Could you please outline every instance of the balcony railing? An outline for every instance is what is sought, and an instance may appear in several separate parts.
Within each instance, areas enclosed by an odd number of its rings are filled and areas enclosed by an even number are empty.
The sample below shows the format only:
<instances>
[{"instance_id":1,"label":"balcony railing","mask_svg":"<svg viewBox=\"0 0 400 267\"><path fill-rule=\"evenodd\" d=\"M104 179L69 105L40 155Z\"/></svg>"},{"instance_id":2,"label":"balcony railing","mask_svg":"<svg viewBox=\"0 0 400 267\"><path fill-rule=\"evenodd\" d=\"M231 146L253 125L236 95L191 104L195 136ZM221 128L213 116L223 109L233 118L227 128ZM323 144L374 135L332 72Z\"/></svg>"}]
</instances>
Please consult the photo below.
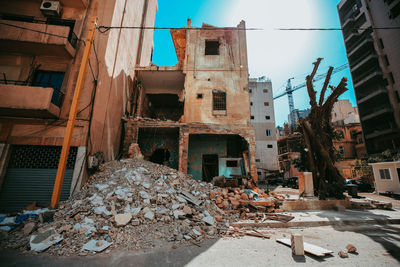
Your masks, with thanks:
<instances>
[{"instance_id":1,"label":"balcony railing","mask_svg":"<svg viewBox=\"0 0 400 267\"><path fill-rule=\"evenodd\" d=\"M74 32L73 29L74 31L75 20L69 20L57 18L49 18L46 20L38 20L33 18L35 17L31 16L28 16L12 14L4 14L0 13L0 19L3 20L15 21L20 22L24 22L38 24L54 25L59 26L65 26L70 28L68 35L69 36L65 36L73 48L76 48L78 38Z\"/></svg>"},{"instance_id":2,"label":"balcony railing","mask_svg":"<svg viewBox=\"0 0 400 267\"><path fill-rule=\"evenodd\" d=\"M11 85L31 86L35 87L52 88L53 88L53 92L51 100L52 101L50 102L59 107L61 107L65 94L53 85L54 84L48 83L28 82L26 81L8 80L4 79L0 79L0 84Z\"/></svg>"}]
</instances>

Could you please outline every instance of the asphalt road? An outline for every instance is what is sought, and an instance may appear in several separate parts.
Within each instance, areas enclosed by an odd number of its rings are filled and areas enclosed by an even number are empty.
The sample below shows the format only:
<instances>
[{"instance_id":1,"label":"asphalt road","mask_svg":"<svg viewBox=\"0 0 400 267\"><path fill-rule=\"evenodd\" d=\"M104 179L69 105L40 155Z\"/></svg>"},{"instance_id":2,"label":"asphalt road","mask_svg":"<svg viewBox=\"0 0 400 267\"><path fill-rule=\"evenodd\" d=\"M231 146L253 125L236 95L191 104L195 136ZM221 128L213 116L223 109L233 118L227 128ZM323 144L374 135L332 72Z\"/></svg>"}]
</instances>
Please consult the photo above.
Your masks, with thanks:
<instances>
[{"instance_id":1,"label":"asphalt road","mask_svg":"<svg viewBox=\"0 0 400 267\"><path fill-rule=\"evenodd\" d=\"M99 254L82 257L78 256L64 257L47 256L43 253L35 255L28 253L23 254L12 251L0 251L0 260L1 266L231 266L355 266L400 266L400 225L370 225L364 226L333 227L329 226L289 229L258 229L270 235L271 239L265 239L247 236L240 238L225 238L203 242L200 247L192 245L182 245L176 249L172 249L169 242L165 246L148 251L129 251L115 250L108 254ZM301 256L293 256L289 247L276 242L276 238L289 238L291 233L299 233L303 235L305 241L333 251L333 255L321 258L309 255ZM345 250L345 246L351 242L358 250L358 254L349 254L349 258L340 258L337 253L341 250Z\"/></svg>"}]
</instances>

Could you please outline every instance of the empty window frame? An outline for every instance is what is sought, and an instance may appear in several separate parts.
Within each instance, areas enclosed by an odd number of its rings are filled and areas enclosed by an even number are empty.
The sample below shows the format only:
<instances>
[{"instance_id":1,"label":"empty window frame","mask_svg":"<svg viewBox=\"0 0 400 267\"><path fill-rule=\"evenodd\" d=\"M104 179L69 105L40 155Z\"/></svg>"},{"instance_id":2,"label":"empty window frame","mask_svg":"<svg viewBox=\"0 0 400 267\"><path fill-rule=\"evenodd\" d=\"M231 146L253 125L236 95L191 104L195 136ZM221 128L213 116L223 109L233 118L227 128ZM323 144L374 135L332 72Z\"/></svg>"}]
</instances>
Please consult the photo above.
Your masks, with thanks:
<instances>
[{"instance_id":1,"label":"empty window frame","mask_svg":"<svg viewBox=\"0 0 400 267\"><path fill-rule=\"evenodd\" d=\"M254 116L250 116L250 119L253 120L254 120Z\"/></svg>"},{"instance_id":2,"label":"empty window frame","mask_svg":"<svg viewBox=\"0 0 400 267\"><path fill-rule=\"evenodd\" d=\"M267 120L270 120L270 116L265 116L266 121Z\"/></svg>"},{"instance_id":3,"label":"empty window frame","mask_svg":"<svg viewBox=\"0 0 400 267\"><path fill-rule=\"evenodd\" d=\"M263 93L268 93L268 89L263 89Z\"/></svg>"},{"instance_id":4,"label":"empty window frame","mask_svg":"<svg viewBox=\"0 0 400 267\"><path fill-rule=\"evenodd\" d=\"M342 156L343 155L345 154L345 150L343 146L339 146L339 152Z\"/></svg>"},{"instance_id":5,"label":"empty window frame","mask_svg":"<svg viewBox=\"0 0 400 267\"><path fill-rule=\"evenodd\" d=\"M389 59L388 59L387 55L384 55L383 57L385 65L388 66L390 65Z\"/></svg>"},{"instance_id":6,"label":"empty window frame","mask_svg":"<svg viewBox=\"0 0 400 267\"><path fill-rule=\"evenodd\" d=\"M213 110L216 111L226 111L226 93L220 90L213 90Z\"/></svg>"},{"instance_id":7,"label":"empty window frame","mask_svg":"<svg viewBox=\"0 0 400 267\"><path fill-rule=\"evenodd\" d=\"M219 55L219 41L217 40L206 40L205 43L205 55Z\"/></svg>"},{"instance_id":8,"label":"empty window frame","mask_svg":"<svg viewBox=\"0 0 400 267\"><path fill-rule=\"evenodd\" d=\"M272 144L268 144L267 147L269 148L273 148L273 145Z\"/></svg>"},{"instance_id":9,"label":"empty window frame","mask_svg":"<svg viewBox=\"0 0 400 267\"><path fill-rule=\"evenodd\" d=\"M267 129L266 130L266 134L267 136L271 136L271 130Z\"/></svg>"},{"instance_id":10,"label":"empty window frame","mask_svg":"<svg viewBox=\"0 0 400 267\"><path fill-rule=\"evenodd\" d=\"M389 180L391 179L390 170L388 169L379 169L380 178L382 179Z\"/></svg>"},{"instance_id":11,"label":"empty window frame","mask_svg":"<svg viewBox=\"0 0 400 267\"><path fill-rule=\"evenodd\" d=\"M198 93L197 95L197 99L202 99L203 98L203 94L202 93Z\"/></svg>"},{"instance_id":12,"label":"empty window frame","mask_svg":"<svg viewBox=\"0 0 400 267\"><path fill-rule=\"evenodd\" d=\"M255 162L260 162L260 159L256 159Z\"/></svg>"},{"instance_id":13,"label":"empty window frame","mask_svg":"<svg viewBox=\"0 0 400 267\"><path fill-rule=\"evenodd\" d=\"M227 160L226 163L226 167L230 167L234 168L238 167L238 160Z\"/></svg>"},{"instance_id":14,"label":"empty window frame","mask_svg":"<svg viewBox=\"0 0 400 267\"><path fill-rule=\"evenodd\" d=\"M269 106L269 102L264 102L264 106Z\"/></svg>"}]
</instances>

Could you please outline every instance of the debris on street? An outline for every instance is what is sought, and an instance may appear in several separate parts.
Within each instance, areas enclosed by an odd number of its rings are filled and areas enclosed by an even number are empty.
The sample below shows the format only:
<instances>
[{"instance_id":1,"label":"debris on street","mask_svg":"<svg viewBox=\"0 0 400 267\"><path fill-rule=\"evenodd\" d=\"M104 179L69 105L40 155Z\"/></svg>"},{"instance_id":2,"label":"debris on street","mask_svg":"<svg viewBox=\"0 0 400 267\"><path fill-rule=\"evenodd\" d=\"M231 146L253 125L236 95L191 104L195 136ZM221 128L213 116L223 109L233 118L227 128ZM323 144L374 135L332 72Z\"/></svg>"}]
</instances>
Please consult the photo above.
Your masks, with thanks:
<instances>
[{"instance_id":1,"label":"debris on street","mask_svg":"<svg viewBox=\"0 0 400 267\"><path fill-rule=\"evenodd\" d=\"M333 253L333 251L328 250L315 245L304 242L303 244L304 246L304 251L315 256L323 257ZM277 242L284 244L288 246L291 246L291 240L286 238L282 238L284 239L276 239Z\"/></svg>"}]
</instances>

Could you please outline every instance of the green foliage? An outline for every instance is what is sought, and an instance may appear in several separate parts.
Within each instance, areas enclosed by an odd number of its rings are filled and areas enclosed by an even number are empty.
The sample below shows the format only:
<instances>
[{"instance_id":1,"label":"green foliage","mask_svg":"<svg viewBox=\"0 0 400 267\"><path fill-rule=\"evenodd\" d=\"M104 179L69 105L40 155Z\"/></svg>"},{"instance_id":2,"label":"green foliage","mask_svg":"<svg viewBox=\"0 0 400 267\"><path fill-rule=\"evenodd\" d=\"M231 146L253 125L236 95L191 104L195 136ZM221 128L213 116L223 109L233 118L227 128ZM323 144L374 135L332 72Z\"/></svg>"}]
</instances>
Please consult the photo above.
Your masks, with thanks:
<instances>
[{"instance_id":1,"label":"green foliage","mask_svg":"<svg viewBox=\"0 0 400 267\"><path fill-rule=\"evenodd\" d=\"M399 149L396 151L388 149L379 154L375 155L374 155L368 158L368 163L384 162L400 160L400 149Z\"/></svg>"}]
</instances>

